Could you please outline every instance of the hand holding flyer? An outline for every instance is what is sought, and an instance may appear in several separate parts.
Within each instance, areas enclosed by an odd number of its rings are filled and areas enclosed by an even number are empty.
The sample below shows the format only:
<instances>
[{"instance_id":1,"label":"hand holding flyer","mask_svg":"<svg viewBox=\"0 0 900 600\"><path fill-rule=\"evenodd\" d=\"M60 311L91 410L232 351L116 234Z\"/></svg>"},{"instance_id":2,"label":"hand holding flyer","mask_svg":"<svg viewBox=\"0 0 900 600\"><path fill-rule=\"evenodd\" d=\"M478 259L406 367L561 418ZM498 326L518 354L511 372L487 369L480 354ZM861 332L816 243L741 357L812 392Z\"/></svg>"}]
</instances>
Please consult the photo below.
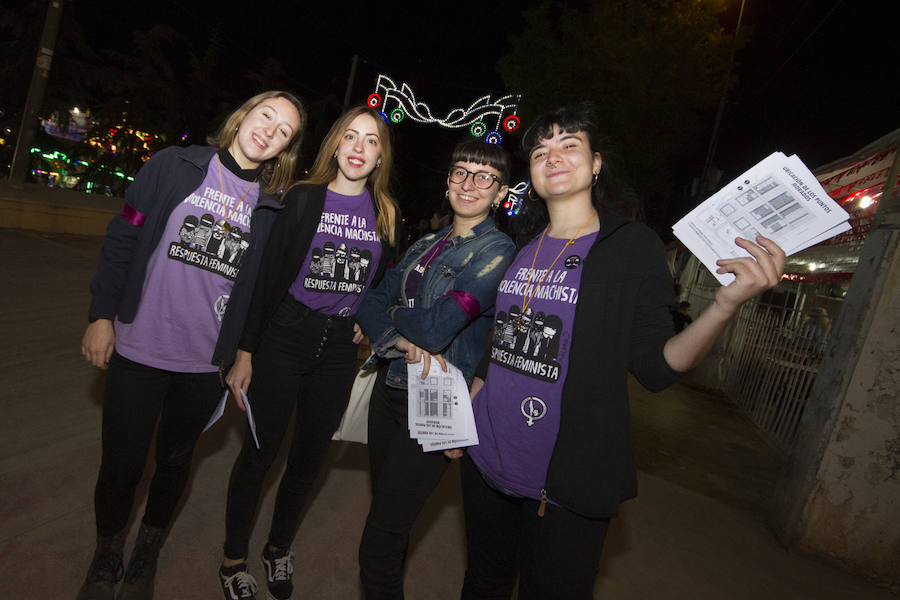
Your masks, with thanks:
<instances>
[{"instance_id":1,"label":"hand holding flyer","mask_svg":"<svg viewBox=\"0 0 900 600\"><path fill-rule=\"evenodd\" d=\"M447 362L447 373L433 364L427 377L423 381L422 376L424 361L408 365L408 422L411 438L418 440L424 451L442 450L477 445L478 440L471 403L465 378L457 367Z\"/></svg>"},{"instance_id":2,"label":"hand holding flyer","mask_svg":"<svg viewBox=\"0 0 900 600\"><path fill-rule=\"evenodd\" d=\"M734 244L735 238L740 237L753 241L760 235L775 241L789 256L850 229L848 213L829 197L814 176L796 155L788 157L777 151L741 175L710 197L673 226L673 232L724 286L735 280L731 273L717 274L716 260L749 255Z\"/></svg>"}]
</instances>

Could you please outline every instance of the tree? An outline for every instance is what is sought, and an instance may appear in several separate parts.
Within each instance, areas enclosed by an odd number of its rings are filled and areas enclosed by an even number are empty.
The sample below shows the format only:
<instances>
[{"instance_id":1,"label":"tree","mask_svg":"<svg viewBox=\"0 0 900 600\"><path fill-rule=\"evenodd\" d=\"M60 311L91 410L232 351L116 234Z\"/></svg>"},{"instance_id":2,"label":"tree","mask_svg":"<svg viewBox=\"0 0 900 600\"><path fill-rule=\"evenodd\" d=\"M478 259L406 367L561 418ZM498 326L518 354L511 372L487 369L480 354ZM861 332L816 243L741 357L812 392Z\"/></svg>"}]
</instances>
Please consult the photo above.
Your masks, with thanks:
<instances>
[{"instance_id":1,"label":"tree","mask_svg":"<svg viewBox=\"0 0 900 600\"><path fill-rule=\"evenodd\" d=\"M715 108L721 94L732 41L718 22L722 9L709 2L694 0L605 0L581 9L546 1L525 11L523 31L511 38L512 51L500 59L498 67L508 89L520 90L525 94L522 109L524 126L534 116L553 107L582 100L593 101L602 125L619 150L621 173L647 200L649 221L658 226L665 212L665 204L681 196L682 185L699 172Z\"/></svg>"}]
</instances>

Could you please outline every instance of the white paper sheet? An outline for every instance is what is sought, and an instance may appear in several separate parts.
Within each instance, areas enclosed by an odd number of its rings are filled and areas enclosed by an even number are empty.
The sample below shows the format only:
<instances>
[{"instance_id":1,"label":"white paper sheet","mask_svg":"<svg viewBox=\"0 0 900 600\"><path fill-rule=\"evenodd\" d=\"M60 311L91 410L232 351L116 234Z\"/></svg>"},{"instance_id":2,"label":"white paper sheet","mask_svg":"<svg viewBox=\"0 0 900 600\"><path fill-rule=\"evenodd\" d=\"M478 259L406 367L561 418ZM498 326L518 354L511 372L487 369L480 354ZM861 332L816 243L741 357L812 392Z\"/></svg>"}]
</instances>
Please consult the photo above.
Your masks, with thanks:
<instances>
[{"instance_id":1,"label":"white paper sheet","mask_svg":"<svg viewBox=\"0 0 900 600\"><path fill-rule=\"evenodd\" d=\"M436 361L432 360L429 374L424 381L421 377L424 367L424 361L408 366L408 425L412 439L416 439L423 447L424 451L455 448L477 445L478 439L467 385L463 376L457 367L447 361L447 372L444 372Z\"/></svg>"},{"instance_id":2,"label":"white paper sheet","mask_svg":"<svg viewBox=\"0 0 900 600\"><path fill-rule=\"evenodd\" d=\"M221 398L209 421L202 431L206 432L212 425L220 419L224 412L229 391L227 388ZM252 411L247 397L245 393L241 391L242 398L245 406L247 418L251 433L257 448L259 448L259 443L256 432L255 422L253 418Z\"/></svg>"},{"instance_id":3,"label":"white paper sheet","mask_svg":"<svg viewBox=\"0 0 900 600\"><path fill-rule=\"evenodd\" d=\"M714 194L673 226L673 232L724 286L735 280L731 273L718 274L715 260L749 255L734 243L734 238L740 237L754 241L758 234L773 240L790 255L850 229L847 212L829 197L813 175L796 155L788 157L778 151L757 164Z\"/></svg>"}]
</instances>

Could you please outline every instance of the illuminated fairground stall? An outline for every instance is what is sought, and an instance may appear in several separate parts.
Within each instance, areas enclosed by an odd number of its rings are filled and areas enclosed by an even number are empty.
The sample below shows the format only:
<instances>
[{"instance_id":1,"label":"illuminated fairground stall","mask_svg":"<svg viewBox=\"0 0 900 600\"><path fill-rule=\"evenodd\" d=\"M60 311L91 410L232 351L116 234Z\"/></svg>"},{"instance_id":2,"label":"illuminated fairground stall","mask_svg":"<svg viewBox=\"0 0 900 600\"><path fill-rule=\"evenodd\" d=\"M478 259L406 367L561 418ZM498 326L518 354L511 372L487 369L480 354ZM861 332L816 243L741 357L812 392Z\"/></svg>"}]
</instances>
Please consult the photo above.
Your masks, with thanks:
<instances>
[{"instance_id":1,"label":"illuminated fairground stall","mask_svg":"<svg viewBox=\"0 0 900 600\"><path fill-rule=\"evenodd\" d=\"M142 164L162 145L159 136L134 129L123 123L105 127L92 119L89 110L81 110L76 107L69 111L67 118L62 119L58 113L41 120L41 129L30 152L31 158L31 174L36 182L53 187L75 189L89 193L117 196L122 196Z\"/></svg>"},{"instance_id":2,"label":"illuminated fairground stall","mask_svg":"<svg viewBox=\"0 0 900 600\"><path fill-rule=\"evenodd\" d=\"M851 230L787 258L784 281L761 297L746 304L730 326L721 343L696 375L698 384L723 390L778 445L787 450L792 444L823 355L829 346L832 326L839 314L890 172L897 173L899 128L849 156L818 167L813 172L823 187L850 215ZM712 301L719 282L693 257L681 261L678 253L687 251L673 248L670 254L671 265L685 264L683 269L673 269L682 287L681 299L691 302L690 312L695 316Z\"/></svg>"}]
</instances>

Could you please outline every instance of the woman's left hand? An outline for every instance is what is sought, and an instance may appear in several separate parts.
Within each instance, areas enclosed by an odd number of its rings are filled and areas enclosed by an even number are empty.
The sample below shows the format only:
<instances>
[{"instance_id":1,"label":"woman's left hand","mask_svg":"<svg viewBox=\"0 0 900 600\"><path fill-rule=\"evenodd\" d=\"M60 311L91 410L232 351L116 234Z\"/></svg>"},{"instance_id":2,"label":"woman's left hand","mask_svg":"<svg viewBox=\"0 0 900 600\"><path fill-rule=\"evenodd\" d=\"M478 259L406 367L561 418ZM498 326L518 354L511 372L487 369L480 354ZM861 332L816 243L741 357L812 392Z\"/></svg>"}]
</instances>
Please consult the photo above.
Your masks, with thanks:
<instances>
[{"instance_id":1,"label":"woman's left hand","mask_svg":"<svg viewBox=\"0 0 900 600\"><path fill-rule=\"evenodd\" d=\"M757 243L741 238L736 238L735 243L753 256L717 260L717 273L733 273L736 278L731 284L719 288L716 293L715 304L729 314L734 314L745 301L777 285L783 275L786 254L773 240L757 235Z\"/></svg>"}]
</instances>

